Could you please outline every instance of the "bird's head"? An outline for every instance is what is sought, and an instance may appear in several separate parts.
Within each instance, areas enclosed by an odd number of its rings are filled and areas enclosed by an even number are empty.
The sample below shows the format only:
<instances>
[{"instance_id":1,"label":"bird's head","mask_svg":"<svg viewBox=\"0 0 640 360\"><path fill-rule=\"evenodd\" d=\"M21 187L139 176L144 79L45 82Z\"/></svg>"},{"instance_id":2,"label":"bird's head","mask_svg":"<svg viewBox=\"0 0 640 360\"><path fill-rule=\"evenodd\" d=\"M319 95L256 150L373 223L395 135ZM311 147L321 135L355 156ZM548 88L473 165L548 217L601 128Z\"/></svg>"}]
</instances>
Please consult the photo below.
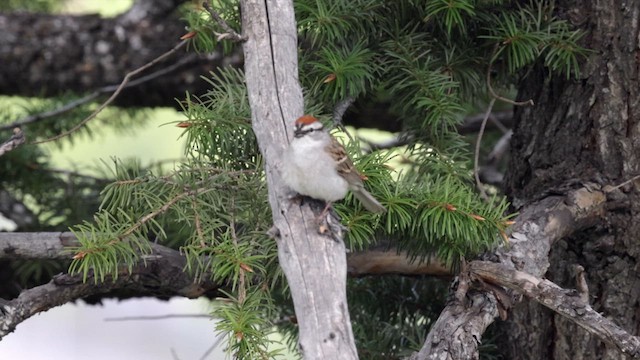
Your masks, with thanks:
<instances>
[{"instance_id":1,"label":"bird's head","mask_svg":"<svg viewBox=\"0 0 640 360\"><path fill-rule=\"evenodd\" d=\"M316 118L311 115L303 115L295 121L294 137L298 138L302 137L307 134L312 133L318 131L322 131L324 128L323 124Z\"/></svg>"}]
</instances>

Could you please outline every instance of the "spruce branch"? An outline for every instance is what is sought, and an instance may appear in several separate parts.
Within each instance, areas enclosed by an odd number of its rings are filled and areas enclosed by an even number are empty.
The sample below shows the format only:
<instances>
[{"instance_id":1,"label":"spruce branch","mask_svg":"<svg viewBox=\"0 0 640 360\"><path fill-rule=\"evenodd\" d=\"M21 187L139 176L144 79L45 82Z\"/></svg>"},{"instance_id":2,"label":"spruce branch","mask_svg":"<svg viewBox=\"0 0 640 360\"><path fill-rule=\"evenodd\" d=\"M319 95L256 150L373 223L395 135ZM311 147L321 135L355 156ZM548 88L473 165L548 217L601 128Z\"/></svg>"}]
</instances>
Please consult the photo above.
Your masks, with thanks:
<instances>
[{"instance_id":1,"label":"spruce branch","mask_svg":"<svg viewBox=\"0 0 640 360\"><path fill-rule=\"evenodd\" d=\"M182 296L190 298L196 298L218 289L219 285L209 280L194 282L193 277L183 271L186 263L185 257L175 250L156 244L151 244L152 252L143 261L139 261L128 270L121 267L119 276L105 282L83 281L83 277L78 275L62 274L55 276L49 283L29 289L23 290L17 298L7 301L0 300L0 339L15 330L17 325L34 315L60 305L92 295L104 294L123 289L140 295L157 296ZM38 253L42 256L51 257L53 249L59 258L69 258L67 247L78 241L72 233L5 233L0 235L0 244L8 236L16 240L13 244L18 250L27 244L41 250L28 252L34 256ZM24 249L17 251L24 253Z\"/></svg>"},{"instance_id":2,"label":"spruce branch","mask_svg":"<svg viewBox=\"0 0 640 360\"><path fill-rule=\"evenodd\" d=\"M218 42L219 41L228 39L234 42L243 42L247 40L247 36L241 35L237 33L234 29L230 27L226 21L212 8L209 1L204 1L203 6L211 16L223 29L226 32L221 34L216 33Z\"/></svg>"}]
</instances>

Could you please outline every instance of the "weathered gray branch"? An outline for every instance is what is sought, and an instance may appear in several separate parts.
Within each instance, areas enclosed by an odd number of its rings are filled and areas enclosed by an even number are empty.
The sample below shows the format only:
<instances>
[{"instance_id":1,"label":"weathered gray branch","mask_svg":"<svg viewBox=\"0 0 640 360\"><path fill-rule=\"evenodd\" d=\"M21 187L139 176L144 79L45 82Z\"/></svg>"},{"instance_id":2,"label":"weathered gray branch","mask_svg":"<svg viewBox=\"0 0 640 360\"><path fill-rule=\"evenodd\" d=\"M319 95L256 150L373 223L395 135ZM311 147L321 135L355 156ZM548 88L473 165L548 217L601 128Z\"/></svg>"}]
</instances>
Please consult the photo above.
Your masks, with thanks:
<instances>
[{"instance_id":1,"label":"weathered gray branch","mask_svg":"<svg viewBox=\"0 0 640 360\"><path fill-rule=\"evenodd\" d=\"M293 131L293 121L304 113L302 91L298 80L297 31L292 0L242 0L241 5L243 35L248 39L244 44L246 81L252 113L253 128L265 161L270 204L272 209L280 263L289 283L299 327L299 349L306 359L358 359L346 299L346 275L347 269L344 243L340 236L332 237L319 234L316 218L309 205L299 206L290 201L290 192L283 183L278 168L278 163Z\"/></svg>"},{"instance_id":2,"label":"weathered gray branch","mask_svg":"<svg viewBox=\"0 0 640 360\"><path fill-rule=\"evenodd\" d=\"M347 270L349 276L386 275L390 274L448 276L452 275L451 271L435 257L431 257L424 262L412 261L410 256L407 256L406 252L399 252L395 249L384 250L376 249L347 253ZM46 259L69 260L73 254L69 251L70 247L78 246L79 242L74 234L70 232L0 232L0 259L14 260L27 259Z\"/></svg>"},{"instance_id":3,"label":"weathered gray branch","mask_svg":"<svg viewBox=\"0 0 640 360\"><path fill-rule=\"evenodd\" d=\"M594 225L601 217L606 199L605 193L590 186L571 191L565 196L550 196L524 207L515 221L508 243L496 252L496 260L506 268L521 271L541 279L549 265L548 256L552 243L576 231ZM421 350L412 356L411 360L434 359L477 359L479 342L485 330L503 310L500 301L492 291L475 291L467 293L464 299L453 299L445 308L431 330Z\"/></svg>"},{"instance_id":4,"label":"weathered gray branch","mask_svg":"<svg viewBox=\"0 0 640 360\"><path fill-rule=\"evenodd\" d=\"M527 296L576 323L605 342L618 348L622 353L636 357L640 357L640 338L632 335L595 311L578 291L563 289L551 281L533 276L524 272L518 271L506 265L481 261L475 261L470 264L469 269L471 275L492 283L509 288Z\"/></svg>"},{"instance_id":5,"label":"weathered gray branch","mask_svg":"<svg viewBox=\"0 0 640 360\"><path fill-rule=\"evenodd\" d=\"M62 274L55 276L49 283L22 291L18 297L9 301L0 300L0 339L14 331L17 325L32 316L56 306L92 295L108 293L112 291L126 289L142 296L180 296L195 298L220 287L206 278L197 284L192 277L184 271L187 259L177 251L157 244L151 244L153 251L135 266L131 273L124 267L116 280L108 278L103 282L95 282L91 276L84 283L81 276ZM26 235L17 234L11 238L3 234L0 254L27 257L45 253L49 253L54 257L70 259L70 254L63 251L64 246L73 245L76 240L72 233L33 233ZM31 247L24 246L16 241L29 242Z\"/></svg>"},{"instance_id":6,"label":"weathered gray branch","mask_svg":"<svg viewBox=\"0 0 640 360\"><path fill-rule=\"evenodd\" d=\"M23 132L18 128L13 130L13 135L6 141L0 145L0 156L1 156L8 152L13 150L25 142L25 137Z\"/></svg>"}]
</instances>

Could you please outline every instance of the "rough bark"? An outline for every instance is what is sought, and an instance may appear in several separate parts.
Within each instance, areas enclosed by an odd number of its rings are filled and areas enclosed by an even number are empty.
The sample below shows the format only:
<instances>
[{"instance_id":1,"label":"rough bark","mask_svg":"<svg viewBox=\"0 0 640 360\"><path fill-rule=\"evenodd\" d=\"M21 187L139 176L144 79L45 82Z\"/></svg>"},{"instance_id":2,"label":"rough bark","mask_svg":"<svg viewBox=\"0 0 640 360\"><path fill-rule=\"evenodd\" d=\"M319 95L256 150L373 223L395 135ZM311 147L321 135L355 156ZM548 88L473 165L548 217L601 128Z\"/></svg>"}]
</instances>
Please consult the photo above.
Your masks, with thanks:
<instances>
[{"instance_id":1,"label":"rough bark","mask_svg":"<svg viewBox=\"0 0 640 360\"><path fill-rule=\"evenodd\" d=\"M309 205L300 206L290 199L291 194L281 180L277 165L293 131L293 121L303 114L303 98L298 76L296 25L292 0L242 0L241 5L243 35L248 39L244 44L246 81L252 113L253 128L265 160L266 178L269 190L269 198L274 220L274 234L277 240L280 264L287 278L293 299L299 330L299 348L305 359L358 359L346 299L346 267L345 245L340 236L332 237L319 233L316 217Z\"/></svg>"},{"instance_id":2,"label":"rough bark","mask_svg":"<svg viewBox=\"0 0 640 360\"><path fill-rule=\"evenodd\" d=\"M550 196L530 204L524 208L516 219L508 243L496 251L492 259L511 269L522 271L537 278L542 277L549 265L548 258L549 249L554 242L578 230L592 226L600 219L606 199L604 193L596 189L582 188L570 192L565 196ZM502 298L492 289L467 291L471 285L463 277L458 285L456 296L451 299L431 329L421 350L412 356L411 360L434 359L475 359L479 357L478 346L487 327L500 315L504 316L504 312L515 299Z\"/></svg>"},{"instance_id":3,"label":"rough bark","mask_svg":"<svg viewBox=\"0 0 640 360\"><path fill-rule=\"evenodd\" d=\"M566 290L548 280L535 277L523 272L512 269L504 265L490 262L474 261L469 266L470 275L483 281L506 287L526 296L540 304L552 310L558 315L564 316L574 324L583 328L607 344L617 348L620 352L637 358L640 357L640 337L633 336L593 309L589 304L589 295L588 290L581 266L577 276L577 290Z\"/></svg>"},{"instance_id":4,"label":"rough bark","mask_svg":"<svg viewBox=\"0 0 640 360\"><path fill-rule=\"evenodd\" d=\"M186 34L185 25L176 10L177 6L184 1L176 0L153 1L147 0L138 0L129 11L115 18L102 18L96 15L75 16L22 13L0 13L0 70L0 94L30 96L57 96L71 92L80 93L119 83L127 72L137 68L170 49L180 41L180 36ZM208 85L199 77L226 64L240 65L242 60L238 55L223 57L220 52L198 57L184 64L170 76L164 76L143 85L128 90L115 101L118 106L176 106L175 99L182 98L187 90L196 93L205 92ZM172 63L168 62L153 68L150 73ZM179 56L186 56L184 51Z\"/></svg>"},{"instance_id":5,"label":"rough bark","mask_svg":"<svg viewBox=\"0 0 640 360\"><path fill-rule=\"evenodd\" d=\"M520 99L532 98L537 105L532 108L522 108L516 110L511 162L507 180L508 187L515 204L525 204L549 192L561 193L584 182L596 182L604 186L621 184L640 173L640 102L639 65L640 1L588 1L564 0L556 2L559 14L587 32L583 43L592 50L578 81L566 81L561 76L545 80L546 75L540 68L531 73L520 86ZM631 333L639 334L640 290L638 286L640 214L640 198L637 181L630 183L609 193L607 210L598 226L576 234L559 242L552 250L547 278L562 286L572 283L571 265L580 264L585 268L587 281L591 284L590 301L593 308ZM506 358L539 359L542 353L547 359L621 359L617 350L602 343L566 319L542 309L539 305L526 302L517 307L504 327Z\"/></svg>"}]
</instances>

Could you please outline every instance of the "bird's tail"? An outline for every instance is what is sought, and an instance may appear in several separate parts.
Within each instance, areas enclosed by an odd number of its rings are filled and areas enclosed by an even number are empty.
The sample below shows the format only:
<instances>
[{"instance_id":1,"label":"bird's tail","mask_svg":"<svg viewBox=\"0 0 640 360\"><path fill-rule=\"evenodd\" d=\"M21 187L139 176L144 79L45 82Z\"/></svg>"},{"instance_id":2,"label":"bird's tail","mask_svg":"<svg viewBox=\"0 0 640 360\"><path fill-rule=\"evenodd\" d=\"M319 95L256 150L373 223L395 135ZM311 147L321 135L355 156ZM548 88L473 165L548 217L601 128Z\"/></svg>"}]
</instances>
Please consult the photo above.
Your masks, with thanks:
<instances>
[{"instance_id":1,"label":"bird's tail","mask_svg":"<svg viewBox=\"0 0 640 360\"><path fill-rule=\"evenodd\" d=\"M354 196L361 202L366 209L372 212L377 213L382 213L386 212L386 208L369 193L369 192L364 189L359 189L353 191Z\"/></svg>"}]
</instances>

